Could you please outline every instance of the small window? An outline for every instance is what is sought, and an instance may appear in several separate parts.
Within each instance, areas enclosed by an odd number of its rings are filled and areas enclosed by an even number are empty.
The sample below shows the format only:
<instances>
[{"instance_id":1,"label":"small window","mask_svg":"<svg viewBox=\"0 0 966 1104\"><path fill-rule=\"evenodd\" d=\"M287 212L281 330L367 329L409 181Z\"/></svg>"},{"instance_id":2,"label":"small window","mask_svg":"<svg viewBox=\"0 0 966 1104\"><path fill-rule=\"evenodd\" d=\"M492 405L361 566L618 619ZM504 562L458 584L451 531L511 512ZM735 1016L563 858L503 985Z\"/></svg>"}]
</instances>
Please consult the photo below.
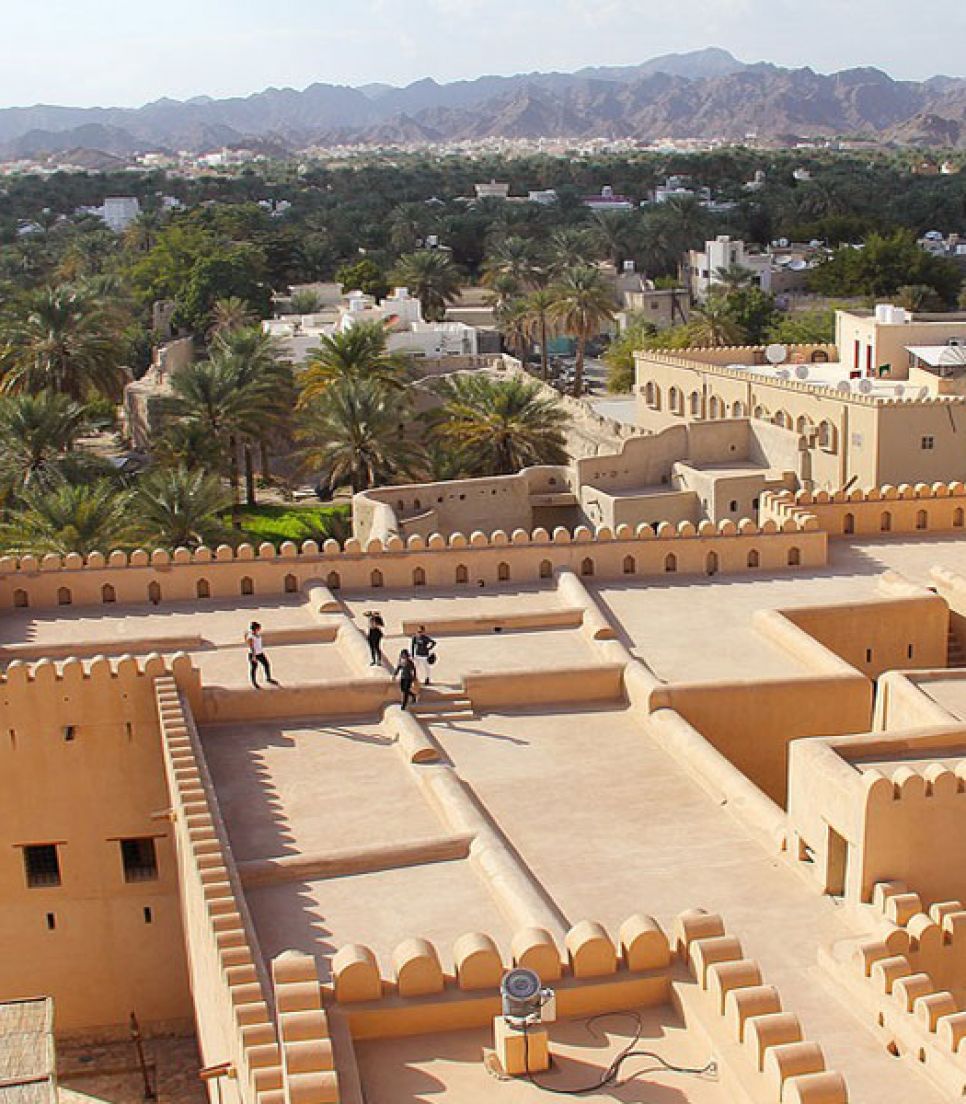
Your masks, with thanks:
<instances>
[{"instance_id":1,"label":"small window","mask_svg":"<svg viewBox=\"0 0 966 1104\"><path fill-rule=\"evenodd\" d=\"M506 562L500 562L498 565L498 581L510 581L510 565Z\"/></svg>"},{"instance_id":2,"label":"small window","mask_svg":"<svg viewBox=\"0 0 966 1104\"><path fill-rule=\"evenodd\" d=\"M855 516L851 513L845 513L843 521L843 534L854 534L855 530Z\"/></svg>"},{"instance_id":3,"label":"small window","mask_svg":"<svg viewBox=\"0 0 966 1104\"><path fill-rule=\"evenodd\" d=\"M298 581L295 575L291 574L287 574L284 578L284 593L296 593L298 590Z\"/></svg>"},{"instance_id":4,"label":"small window","mask_svg":"<svg viewBox=\"0 0 966 1104\"><path fill-rule=\"evenodd\" d=\"M632 575L636 572L636 563L633 556L627 555L623 561L623 574Z\"/></svg>"},{"instance_id":5,"label":"small window","mask_svg":"<svg viewBox=\"0 0 966 1104\"><path fill-rule=\"evenodd\" d=\"M370 584L372 588L379 588L383 587L383 576L381 570L376 569L371 572L370 579Z\"/></svg>"},{"instance_id":6,"label":"small window","mask_svg":"<svg viewBox=\"0 0 966 1104\"><path fill-rule=\"evenodd\" d=\"M729 512L734 513L738 511L738 500L731 500L729 504Z\"/></svg>"},{"instance_id":7,"label":"small window","mask_svg":"<svg viewBox=\"0 0 966 1104\"><path fill-rule=\"evenodd\" d=\"M707 555L706 560L706 573L709 575L716 575L719 569L719 560L717 555L714 551L710 551Z\"/></svg>"},{"instance_id":8,"label":"small window","mask_svg":"<svg viewBox=\"0 0 966 1104\"><path fill-rule=\"evenodd\" d=\"M110 584L104 584L101 589L102 602L106 604L116 603L116 592L114 587Z\"/></svg>"},{"instance_id":9,"label":"small window","mask_svg":"<svg viewBox=\"0 0 966 1104\"><path fill-rule=\"evenodd\" d=\"M871 663L873 658L873 651L871 648L867 648L865 653L866 663Z\"/></svg>"},{"instance_id":10,"label":"small window","mask_svg":"<svg viewBox=\"0 0 966 1104\"><path fill-rule=\"evenodd\" d=\"M426 586L426 575L425 570L421 567L417 567L413 570L412 577L413 586Z\"/></svg>"},{"instance_id":11,"label":"small window","mask_svg":"<svg viewBox=\"0 0 966 1104\"><path fill-rule=\"evenodd\" d=\"M240 582L240 594L243 596L250 596L254 595L254 586L253 579L248 576L243 576Z\"/></svg>"},{"instance_id":12,"label":"small window","mask_svg":"<svg viewBox=\"0 0 966 1104\"><path fill-rule=\"evenodd\" d=\"M952 526L955 528L964 528L964 509L960 507L954 510L952 521Z\"/></svg>"},{"instance_id":13,"label":"small window","mask_svg":"<svg viewBox=\"0 0 966 1104\"><path fill-rule=\"evenodd\" d=\"M800 549L796 547L793 547L788 550L787 561L788 566L799 566L801 563L801 556Z\"/></svg>"},{"instance_id":14,"label":"small window","mask_svg":"<svg viewBox=\"0 0 966 1104\"><path fill-rule=\"evenodd\" d=\"M748 568L758 568L760 565L760 559L759 552L754 549L749 551L747 558L747 564Z\"/></svg>"},{"instance_id":15,"label":"small window","mask_svg":"<svg viewBox=\"0 0 966 1104\"><path fill-rule=\"evenodd\" d=\"M539 572L539 577L543 579L548 579L552 577L553 569L551 561L547 560L543 560L540 565Z\"/></svg>"},{"instance_id":16,"label":"small window","mask_svg":"<svg viewBox=\"0 0 966 1104\"><path fill-rule=\"evenodd\" d=\"M125 882L136 882L152 880L158 878L158 872L155 842L151 837L120 840L120 848Z\"/></svg>"},{"instance_id":17,"label":"small window","mask_svg":"<svg viewBox=\"0 0 966 1104\"><path fill-rule=\"evenodd\" d=\"M153 921L153 914L151 906L143 906L143 916L145 924L151 924Z\"/></svg>"},{"instance_id":18,"label":"small window","mask_svg":"<svg viewBox=\"0 0 966 1104\"><path fill-rule=\"evenodd\" d=\"M928 525L928 516L926 510L918 510L916 517L916 530L925 530Z\"/></svg>"},{"instance_id":19,"label":"small window","mask_svg":"<svg viewBox=\"0 0 966 1104\"><path fill-rule=\"evenodd\" d=\"M934 437L930 435L926 435L921 438L921 450L934 450Z\"/></svg>"},{"instance_id":20,"label":"small window","mask_svg":"<svg viewBox=\"0 0 966 1104\"><path fill-rule=\"evenodd\" d=\"M27 608L29 605L29 598L26 590L19 588L14 591L13 602L15 608Z\"/></svg>"},{"instance_id":21,"label":"small window","mask_svg":"<svg viewBox=\"0 0 966 1104\"><path fill-rule=\"evenodd\" d=\"M23 848L23 854L26 880L28 888L53 887L61 886L61 875L57 848L57 844L41 844L39 845L28 845Z\"/></svg>"},{"instance_id":22,"label":"small window","mask_svg":"<svg viewBox=\"0 0 966 1104\"><path fill-rule=\"evenodd\" d=\"M74 742L76 735L76 727L73 725L65 725L63 729L63 738L65 742Z\"/></svg>"},{"instance_id":23,"label":"small window","mask_svg":"<svg viewBox=\"0 0 966 1104\"><path fill-rule=\"evenodd\" d=\"M52 912L46 912L46 925L48 930L52 931L56 929L56 915Z\"/></svg>"},{"instance_id":24,"label":"small window","mask_svg":"<svg viewBox=\"0 0 966 1104\"><path fill-rule=\"evenodd\" d=\"M464 565L461 564L456 567L455 580L457 584L464 584L468 583L468 568Z\"/></svg>"},{"instance_id":25,"label":"small window","mask_svg":"<svg viewBox=\"0 0 966 1104\"><path fill-rule=\"evenodd\" d=\"M157 606L161 602L162 594L160 584L156 581L152 581L148 586L147 593L149 602Z\"/></svg>"},{"instance_id":26,"label":"small window","mask_svg":"<svg viewBox=\"0 0 966 1104\"><path fill-rule=\"evenodd\" d=\"M197 581L196 588L196 594L199 599L209 599L211 594L209 582L203 578Z\"/></svg>"},{"instance_id":27,"label":"small window","mask_svg":"<svg viewBox=\"0 0 966 1104\"><path fill-rule=\"evenodd\" d=\"M327 576L326 584L330 590L338 590L341 586L341 581L339 573L332 571Z\"/></svg>"},{"instance_id":28,"label":"small window","mask_svg":"<svg viewBox=\"0 0 966 1104\"><path fill-rule=\"evenodd\" d=\"M892 517L890 511L885 511L881 514L880 521L880 531L885 532L891 531L892 525Z\"/></svg>"},{"instance_id":29,"label":"small window","mask_svg":"<svg viewBox=\"0 0 966 1104\"><path fill-rule=\"evenodd\" d=\"M72 601L71 591L66 587L60 587L57 592L57 603L62 606L71 605Z\"/></svg>"},{"instance_id":30,"label":"small window","mask_svg":"<svg viewBox=\"0 0 966 1104\"><path fill-rule=\"evenodd\" d=\"M580 574L583 576L594 576L594 564L592 559L588 557L582 560L580 568Z\"/></svg>"},{"instance_id":31,"label":"small window","mask_svg":"<svg viewBox=\"0 0 966 1104\"><path fill-rule=\"evenodd\" d=\"M907 647L907 658L911 660L914 656L914 645L910 643Z\"/></svg>"},{"instance_id":32,"label":"small window","mask_svg":"<svg viewBox=\"0 0 966 1104\"><path fill-rule=\"evenodd\" d=\"M665 559L665 572L672 573L677 571L677 561L676 557L673 553L669 553Z\"/></svg>"}]
</instances>

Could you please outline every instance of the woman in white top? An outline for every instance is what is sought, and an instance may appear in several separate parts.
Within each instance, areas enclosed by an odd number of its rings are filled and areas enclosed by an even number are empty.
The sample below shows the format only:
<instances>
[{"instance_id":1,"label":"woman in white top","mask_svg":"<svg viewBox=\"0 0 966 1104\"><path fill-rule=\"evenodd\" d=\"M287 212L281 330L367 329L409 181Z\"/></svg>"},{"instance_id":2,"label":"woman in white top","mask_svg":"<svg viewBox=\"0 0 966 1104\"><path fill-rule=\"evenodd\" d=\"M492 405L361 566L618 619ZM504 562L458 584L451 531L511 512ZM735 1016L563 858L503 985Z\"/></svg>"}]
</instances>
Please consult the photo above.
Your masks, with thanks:
<instances>
[{"instance_id":1,"label":"woman in white top","mask_svg":"<svg viewBox=\"0 0 966 1104\"><path fill-rule=\"evenodd\" d=\"M253 621L245 635L245 640L248 647L248 653L250 676L253 687L259 690L260 686L257 681L257 672L259 665L263 669L268 682L273 685L278 685L277 681L272 677L269 661L265 653L261 632L261 624Z\"/></svg>"}]
</instances>

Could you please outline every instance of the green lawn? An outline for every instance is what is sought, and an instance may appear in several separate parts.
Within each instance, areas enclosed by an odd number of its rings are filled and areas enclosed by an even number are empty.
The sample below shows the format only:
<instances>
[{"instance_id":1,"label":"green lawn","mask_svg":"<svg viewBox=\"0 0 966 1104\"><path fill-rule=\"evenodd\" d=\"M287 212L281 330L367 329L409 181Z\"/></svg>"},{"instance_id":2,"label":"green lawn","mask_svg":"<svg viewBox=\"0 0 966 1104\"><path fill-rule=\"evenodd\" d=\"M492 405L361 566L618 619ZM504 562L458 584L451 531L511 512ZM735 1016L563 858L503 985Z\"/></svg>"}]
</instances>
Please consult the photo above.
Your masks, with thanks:
<instances>
[{"instance_id":1,"label":"green lawn","mask_svg":"<svg viewBox=\"0 0 966 1104\"><path fill-rule=\"evenodd\" d=\"M256 544L267 541L277 545L289 540L299 543L309 539L321 540L331 536L341 539L347 537L351 511L350 505L286 505L261 505L253 507L242 507L240 519L243 538Z\"/></svg>"}]
</instances>

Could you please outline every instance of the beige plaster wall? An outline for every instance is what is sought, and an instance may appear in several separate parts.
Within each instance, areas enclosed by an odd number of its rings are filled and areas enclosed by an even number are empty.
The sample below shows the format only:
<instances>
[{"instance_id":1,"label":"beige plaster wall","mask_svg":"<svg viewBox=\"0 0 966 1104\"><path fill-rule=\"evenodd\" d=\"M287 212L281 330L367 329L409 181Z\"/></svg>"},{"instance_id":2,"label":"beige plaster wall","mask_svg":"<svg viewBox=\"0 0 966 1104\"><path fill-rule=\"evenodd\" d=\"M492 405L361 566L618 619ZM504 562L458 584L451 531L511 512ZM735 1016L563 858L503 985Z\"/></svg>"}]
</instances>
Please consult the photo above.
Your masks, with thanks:
<instances>
[{"instance_id":1,"label":"beige plaster wall","mask_svg":"<svg viewBox=\"0 0 966 1104\"><path fill-rule=\"evenodd\" d=\"M134 660L81 662L73 659L59 673L50 661L38 663L31 677L25 665L13 664L0 684L3 724L0 733L0 767L4 796L0 806L0 900L0 994L6 997L46 993L55 998L57 1033L126 1035L128 1015L133 1010L149 1032L190 1025L192 1010L188 988L171 824L159 814L169 807L151 679ZM57 842L63 883L58 887L27 888L21 844ZM118 839L153 836L160 870L156 881L125 882ZM75 726L72 740L64 739L66 725ZM55 930L48 930L47 913L54 915Z\"/></svg>"},{"instance_id":2,"label":"beige plaster wall","mask_svg":"<svg viewBox=\"0 0 966 1104\"><path fill-rule=\"evenodd\" d=\"M656 533L649 527L590 530L579 526L573 535L561 528L551 536L544 530L504 532L451 535L448 541L436 533L427 541L417 538L370 542L365 551L359 541L351 538L343 547L330 540L321 553L314 541L305 542L300 553L294 544L285 544L278 554L268 543L255 550L249 545L188 551L123 554L57 557L0 558L0 608L52 608L65 603L77 606L102 606L106 587L114 600L121 603L197 601L201 584L211 599L294 592L314 582L336 589L401 588L485 584L499 581L534 582L565 566L584 576L662 575L671 570L684 574L749 571L749 552L757 552L759 569L823 566L827 557L827 538L807 516L757 527L752 521L671 525L663 522Z\"/></svg>"}]
</instances>

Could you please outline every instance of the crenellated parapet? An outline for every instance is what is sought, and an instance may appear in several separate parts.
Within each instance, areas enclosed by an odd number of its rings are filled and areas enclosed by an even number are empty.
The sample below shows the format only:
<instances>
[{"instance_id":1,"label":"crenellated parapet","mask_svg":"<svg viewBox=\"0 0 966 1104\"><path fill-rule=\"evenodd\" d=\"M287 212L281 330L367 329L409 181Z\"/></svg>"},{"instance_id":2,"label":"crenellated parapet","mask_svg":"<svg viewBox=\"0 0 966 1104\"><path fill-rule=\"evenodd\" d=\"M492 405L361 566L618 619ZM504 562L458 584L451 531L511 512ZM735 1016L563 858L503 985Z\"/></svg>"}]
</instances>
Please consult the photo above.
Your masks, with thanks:
<instances>
[{"instance_id":1,"label":"crenellated parapet","mask_svg":"<svg viewBox=\"0 0 966 1104\"><path fill-rule=\"evenodd\" d=\"M262 962L221 820L212 796L211 784L193 723L173 674L158 669L153 678L171 805L170 816L174 826L188 958L202 1055L206 1065L225 1063L243 1104L285 1104L282 1057L272 1009L276 1002ZM149 659L145 666L156 670L158 665Z\"/></svg>"},{"instance_id":2,"label":"crenellated parapet","mask_svg":"<svg viewBox=\"0 0 966 1104\"><path fill-rule=\"evenodd\" d=\"M840 1073L828 1069L821 1046L806 1039L802 1024L796 1014L785 1010L777 987L767 983L757 962L745 955L740 939L727 933L721 916L698 909L679 914L674 927L673 950L696 984L694 993L687 985L676 989L685 1011L697 1014L712 1036L722 1040L722 1052L729 1056L722 1063L721 1075L739 1082L754 1099L801 1104L847 1104L846 1082Z\"/></svg>"},{"instance_id":3,"label":"crenellated parapet","mask_svg":"<svg viewBox=\"0 0 966 1104\"><path fill-rule=\"evenodd\" d=\"M332 959L331 996L347 1019L354 1038L369 1038L428 1030L453 1030L455 1026L486 1026L500 1010L500 981L505 971L515 966L532 969L555 990L558 1013L563 1017L586 1015L632 1007L662 1005L669 999L671 956L668 938L652 917L636 913L622 924L615 942L601 924L592 920L578 923L565 932L562 947L548 930L534 926L518 929L511 940L509 957L504 958L491 935L472 931L457 938L450 950L451 969L444 968L439 951L430 940L420 937L405 938L387 957L391 968L384 974L372 949L359 943L343 946Z\"/></svg>"},{"instance_id":4,"label":"crenellated parapet","mask_svg":"<svg viewBox=\"0 0 966 1104\"><path fill-rule=\"evenodd\" d=\"M667 573L698 574L798 566L823 566L826 561L826 538L815 520L805 515L778 521L767 518L760 526L752 520L648 525L569 529L565 528L461 533L374 539L364 545L359 540L285 543L277 550L270 543L209 548L100 553L0 558L0 608L45 608L140 603L159 605L173 601L204 601L265 594L297 593L312 582L333 590L465 585L475 586L550 579L559 568L569 568L584 576L659 575Z\"/></svg>"},{"instance_id":5,"label":"crenellated parapet","mask_svg":"<svg viewBox=\"0 0 966 1104\"><path fill-rule=\"evenodd\" d=\"M780 522L799 517L805 512L815 518L817 524L833 538L857 535L881 535L891 533L932 533L962 530L966 527L966 483L957 481L891 485L865 489L840 490L835 492L802 490L793 495L789 492L765 493L761 499L761 517Z\"/></svg>"},{"instance_id":6,"label":"crenellated parapet","mask_svg":"<svg viewBox=\"0 0 966 1104\"><path fill-rule=\"evenodd\" d=\"M866 999L876 1010L879 1026L890 1033L899 1052L914 1054L932 1075L957 1098L966 1092L966 1009L961 998L966 977L966 908L959 899L932 903L927 909L918 895L902 881L879 882L874 889L872 907L882 920L883 934L877 939L859 944L849 964L854 976L860 979ZM893 784L902 788L906 779L901 779Z\"/></svg>"}]
</instances>

